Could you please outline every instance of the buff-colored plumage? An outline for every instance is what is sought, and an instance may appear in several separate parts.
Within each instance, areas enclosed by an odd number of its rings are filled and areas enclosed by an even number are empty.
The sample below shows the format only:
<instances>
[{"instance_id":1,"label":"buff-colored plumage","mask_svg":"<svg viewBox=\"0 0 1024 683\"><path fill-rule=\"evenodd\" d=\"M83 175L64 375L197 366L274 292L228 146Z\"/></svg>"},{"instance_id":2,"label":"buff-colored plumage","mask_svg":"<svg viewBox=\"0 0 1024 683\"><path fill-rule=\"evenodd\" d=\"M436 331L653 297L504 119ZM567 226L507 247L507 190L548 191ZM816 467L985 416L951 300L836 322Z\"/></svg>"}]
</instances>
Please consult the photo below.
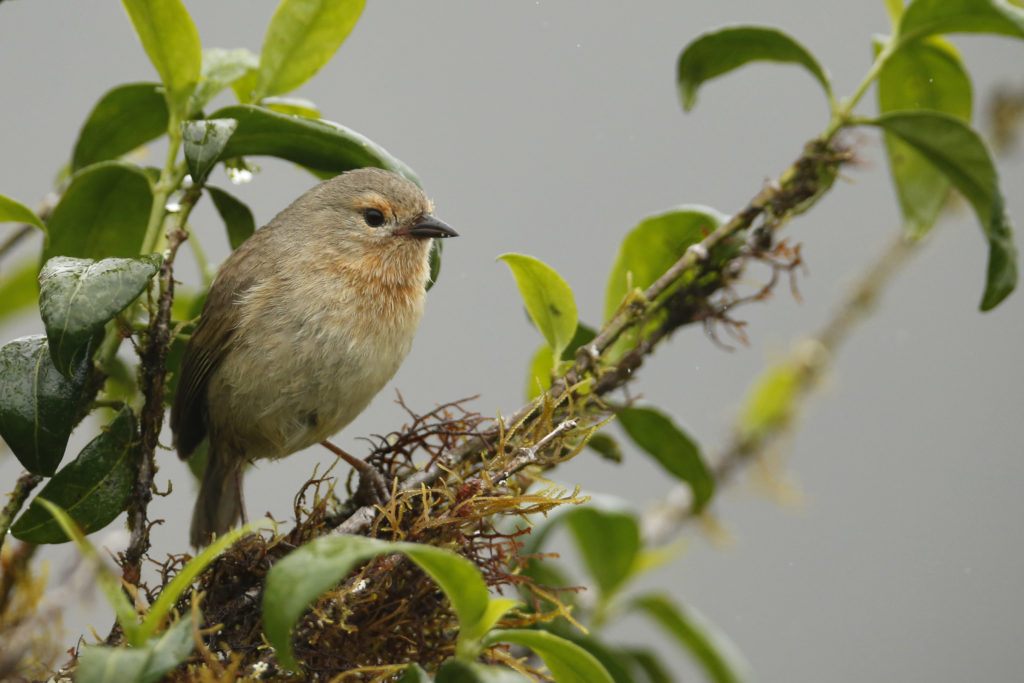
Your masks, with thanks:
<instances>
[{"instance_id":1,"label":"buff-colored plumage","mask_svg":"<svg viewBox=\"0 0 1024 683\"><path fill-rule=\"evenodd\" d=\"M430 215L433 206L417 186L396 174L376 169L359 169L325 181L307 192L239 247L221 267L185 353L170 420L180 457L188 458L205 436L210 439L210 455L194 511L191 540L198 547L231 527L242 513L237 480L246 464L259 458L279 458L322 441L349 424L390 380L409 351L424 307L431 238L456 234Z\"/></svg>"}]
</instances>

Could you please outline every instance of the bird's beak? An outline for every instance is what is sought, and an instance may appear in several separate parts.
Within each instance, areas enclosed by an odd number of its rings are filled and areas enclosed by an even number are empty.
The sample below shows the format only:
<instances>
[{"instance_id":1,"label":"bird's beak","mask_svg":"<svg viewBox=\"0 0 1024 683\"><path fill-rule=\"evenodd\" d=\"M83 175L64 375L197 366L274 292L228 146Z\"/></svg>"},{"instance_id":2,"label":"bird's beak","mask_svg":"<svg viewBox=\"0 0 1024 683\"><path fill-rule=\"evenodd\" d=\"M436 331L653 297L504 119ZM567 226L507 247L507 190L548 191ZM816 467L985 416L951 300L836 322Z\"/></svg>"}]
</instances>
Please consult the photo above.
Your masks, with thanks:
<instances>
[{"instance_id":1,"label":"bird's beak","mask_svg":"<svg viewBox=\"0 0 1024 683\"><path fill-rule=\"evenodd\" d=\"M445 238L458 236L458 233L442 221L429 214L425 214L410 225L399 229L393 234L400 235L409 235L422 238Z\"/></svg>"}]
</instances>

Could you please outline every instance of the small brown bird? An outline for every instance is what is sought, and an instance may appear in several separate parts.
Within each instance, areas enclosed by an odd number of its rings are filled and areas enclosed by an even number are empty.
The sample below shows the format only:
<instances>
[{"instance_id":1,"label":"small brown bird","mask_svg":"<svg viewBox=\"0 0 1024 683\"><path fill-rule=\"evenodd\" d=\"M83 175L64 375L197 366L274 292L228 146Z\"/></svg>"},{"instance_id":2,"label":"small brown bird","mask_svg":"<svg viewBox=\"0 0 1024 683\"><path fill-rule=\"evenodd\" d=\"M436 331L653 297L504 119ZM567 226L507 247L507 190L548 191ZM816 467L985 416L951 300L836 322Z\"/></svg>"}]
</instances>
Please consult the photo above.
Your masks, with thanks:
<instances>
[{"instance_id":1,"label":"small brown bird","mask_svg":"<svg viewBox=\"0 0 1024 683\"><path fill-rule=\"evenodd\" d=\"M240 487L243 469L255 459L280 458L324 440L350 423L390 380L409 351L424 307L431 238L455 237L457 233L432 215L432 204L417 186L395 173L373 168L345 172L312 188L241 245L225 261L211 287L198 324L186 347L170 418L176 446L181 459L189 458L204 438L209 437L209 456L192 519L191 543L198 547L227 531L244 513ZM365 471L367 463L342 455Z\"/></svg>"}]
</instances>

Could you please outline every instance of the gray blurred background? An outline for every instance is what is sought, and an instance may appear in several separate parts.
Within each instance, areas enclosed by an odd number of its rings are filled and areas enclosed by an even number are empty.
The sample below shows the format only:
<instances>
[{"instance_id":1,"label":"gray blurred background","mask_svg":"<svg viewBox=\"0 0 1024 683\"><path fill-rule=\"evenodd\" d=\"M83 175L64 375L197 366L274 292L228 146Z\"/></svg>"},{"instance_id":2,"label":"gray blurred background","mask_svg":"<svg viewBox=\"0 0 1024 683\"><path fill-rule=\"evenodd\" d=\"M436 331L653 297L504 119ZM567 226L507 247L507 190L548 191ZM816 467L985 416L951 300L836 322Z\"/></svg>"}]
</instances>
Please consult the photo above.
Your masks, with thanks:
<instances>
[{"instance_id":1,"label":"gray blurred background","mask_svg":"<svg viewBox=\"0 0 1024 683\"><path fill-rule=\"evenodd\" d=\"M483 413L507 412L522 404L526 363L541 339L529 325L512 278L495 256L510 251L532 254L553 266L573 285L582 320L600 322L606 277L623 235L643 217L682 203L703 203L732 214L792 161L827 122L827 107L817 84L797 67L752 66L707 86L695 111L684 116L675 96L674 65L681 48L701 32L728 24L766 24L783 28L809 48L830 71L838 96L851 92L869 65L871 35L889 29L882 1L515 2L390 0L371 3L335 60L296 94L318 103L325 118L341 122L384 145L419 173L441 216L463 235L446 244L444 267L413 351L393 382L336 442L353 453L367 452L359 436L398 428L406 416L393 401L396 389L421 413L441 402L480 393L476 408ZM644 587L662 587L700 610L738 643L761 681L909 681L1018 680L1024 664L1024 552L1021 548L1024 376L1020 356L1024 295L1016 293L991 314L978 313L987 252L974 217L965 209L941 222L927 244L887 291L877 313L846 346L787 451L783 474L803 492L792 506L767 497L745 476L717 498L713 509L731 541L713 544L693 526L684 557L647 577ZM879 138L867 131L855 137L859 161L819 207L787 228L784 235L801 244L810 271L801 281L802 303L781 289L769 302L741 309L751 344L728 353L715 346L697 326L678 333L642 371L634 390L666 409L712 454L725 442L740 397L760 370L821 324L857 275L899 229L899 219ZM118 83L157 80L119 2L10 2L0 5L0 86L4 95L0 192L34 206L70 154L80 124L101 94ZM557 473L560 482L625 498L639 511L666 495L672 485L661 471L634 452L618 467L586 453ZM275 0L188 2L205 47L259 47ZM329 454L316 448L283 462L261 465L246 479L250 518L267 511L287 519L294 491ZM997 84L1024 84L1024 44L1000 38L956 37L976 85L976 116ZM158 482L175 481L173 495L155 500L151 515L168 521L154 531L154 557L184 549L194 488L173 453L161 452ZM289 164L262 159L263 172L249 185L234 188L262 224L315 181ZM1009 214L1024 225L1024 149L1000 163ZM213 210L202 204L192 220L214 260L223 259L228 244ZM90 623L105 634L111 619L97 598L67 620L74 633ZM664 642L638 621L628 620L618 632L625 642ZM0 455L0 488L8 492L20 470L11 455ZM58 580L74 555L65 548L45 550ZM42 329L30 315L3 330L3 340ZM91 437L96 425L85 425L73 438L69 454ZM672 654L680 672L692 671L683 656Z\"/></svg>"}]
</instances>

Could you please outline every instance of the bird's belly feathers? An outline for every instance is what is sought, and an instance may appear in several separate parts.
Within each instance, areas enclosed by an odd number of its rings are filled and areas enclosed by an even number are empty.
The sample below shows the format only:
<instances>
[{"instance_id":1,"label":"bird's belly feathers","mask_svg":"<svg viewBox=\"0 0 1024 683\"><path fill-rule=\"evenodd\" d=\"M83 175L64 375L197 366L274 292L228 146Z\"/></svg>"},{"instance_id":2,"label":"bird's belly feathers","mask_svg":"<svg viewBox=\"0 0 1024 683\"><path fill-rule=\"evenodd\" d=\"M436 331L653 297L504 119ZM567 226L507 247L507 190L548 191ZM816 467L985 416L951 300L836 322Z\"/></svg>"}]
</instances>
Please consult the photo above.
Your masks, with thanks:
<instances>
[{"instance_id":1,"label":"bird's belly feathers","mask_svg":"<svg viewBox=\"0 0 1024 683\"><path fill-rule=\"evenodd\" d=\"M208 397L211 434L220 432L222 440L249 459L282 457L324 440L350 423L391 379L409 351L423 307L423 297L414 300L388 304L389 312L370 311L343 296L326 299L322 296L293 296L275 305L273 313L254 306L246 336L233 339L233 347L211 378ZM239 425L238 415L253 415L252 420ZM253 376L263 378L253 383Z\"/></svg>"}]
</instances>

